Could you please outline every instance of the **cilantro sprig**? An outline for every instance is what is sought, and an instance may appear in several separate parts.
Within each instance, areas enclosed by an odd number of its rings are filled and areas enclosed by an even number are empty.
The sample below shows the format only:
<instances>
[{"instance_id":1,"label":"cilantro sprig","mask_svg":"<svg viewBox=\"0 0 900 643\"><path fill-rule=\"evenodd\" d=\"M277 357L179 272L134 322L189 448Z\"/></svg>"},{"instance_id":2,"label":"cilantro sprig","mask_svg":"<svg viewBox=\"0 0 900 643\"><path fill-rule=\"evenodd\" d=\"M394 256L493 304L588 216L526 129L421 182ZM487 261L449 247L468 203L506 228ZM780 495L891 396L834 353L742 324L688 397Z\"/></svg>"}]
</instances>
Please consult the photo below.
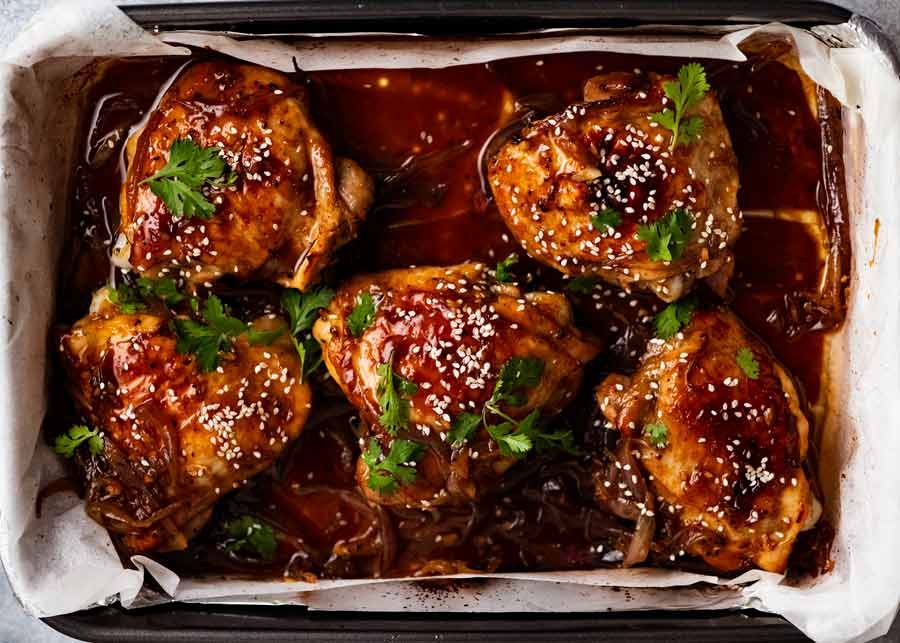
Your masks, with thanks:
<instances>
[{"instance_id":1,"label":"cilantro sprig","mask_svg":"<svg viewBox=\"0 0 900 643\"><path fill-rule=\"evenodd\" d=\"M759 364L755 358L753 351L748 347L745 346L739 349L736 354L736 361L738 365L744 373L749 379L755 380L759 378L760 370Z\"/></svg>"},{"instance_id":2,"label":"cilantro sprig","mask_svg":"<svg viewBox=\"0 0 900 643\"><path fill-rule=\"evenodd\" d=\"M590 294L598 282L596 278L588 276L580 276L572 279L566 284L565 289L568 291L578 294Z\"/></svg>"},{"instance_id":3,"label":"cilantro sprig","mask_svg":"<svg viewBox=\"0 0 900 643\"><path fill-rule=\"evenodd\" d=\"M231 171L217 147L201 147L189 139L177 139L171 145L167 163L157 172L140 183L148 183L152 192L163 201L173 218L189 218L196 217L207 219L212 217L215 211L215 205L208 200L203 192L203 188L223 188L234 184L238 176Z\"/></svg>"},{"instance_id":4,"label":"cilantro sprig","mask_svg":"<svg viewBox=\"0 0 900 643\"><path fill-rule=\"evenodd\" d=\"M142 277L136 280L136 287L124 282L115 287L107 289L107 299L118 307L123 314L132 314L146 309L148 302L152 299L157 299L169 306L174 306L187 298L180 292L174 279L170 278L153 279Z\"/></svg>"},{"instance_id":5,"label":"cilantro sprig","mask_svg":"<svg viewBox=\"0 0 900 643\"><path fill-rule=\"evenodd\" d=\"M505 412L500 406L523 406L527 401L527 391L537 386L542 378L545 365L542 359L515 357L507 361L502 368L491 397L485 404L481 414L463 412L455 418L448 433L448 439L452 447L460 448L483 426L492 439L498 444L501 454L511 457L522 458L534 449L540 450L558 448L577 453L572 432L567 430L547 431L542 424L539 410L535 409L520 421Z\"/></svg>"},{"instance_id":6,"label":"cilantro sprig","mask_svg":"<svg viewBox=\"0 0 900 643\"><path fill-rule=\"evenodd\" d=\"M221 300L212 294L205 302L201 322L188 318L178 318L173 321L178 340L176 346L178 353L192 353L196 355L199 367L204 373L217 369L220 351L231 351L235 339L244 333L251 344L269 344L282 334L283 328L274 329L269 331L256 331L243 321L228 314Z\"/></svg>"},{"instance_id":7,"label":"cilantro sprig","mask_svg":"<svg viewBox=\"0 0 900 643\"><path fill-rule=\"evenodd\" d=\"M545 365L543 360L539 358L523 357L512 357L502 367L492 395L486 404L490 411L496 411L500 404L506 403L513 406L522 406L527 400L525 390L533 388L538 385L542 377Z\"/></svg>"},{"instance_id":8,"label":"cilantro sprig","mask_svg":"<svg viewBox=\"0 0 900 643\"><path fill-rule=\"evenodd\" d=\"M674 208L660 219L652 223L638 225L637 234L638 238L646 242L648 255L651 260L661 262L669 262L678 259L682 254L688 242L693 224L693 218L688 210L684 208Z\"/></svg>"},{"instance_id":9,"label":"cilantro sprig","mask_svg":"<svg viewBox=\"0 0 900 643\"><path fill-rule=\"evenodd\" d=\"M596 231L610 233L614 231L616 227L620 225L622 220L621 215L615 210L611 208L605 208L598 213L591 215L591 223Z\"/></svg>"},{"instance_id":10,"label":"cilantro sprig","mask_svg":"<svg viewBox=\"0 0 900 643\"><path fill-rule=\"evenodd\" d=\"M696 306L696 302L693 297L687 297L669 304L654 318L654 324L656 335L660 338L666 340L672 337L691 321Z\"/></svg>"},{"instance_id":11,"label":"cilantro sprig","mask_svg":"<svg viewBox=\"0 0 900 643\"><path fill-rule=\"evenodd\" d=\"M413 465L421 455L424 450L420 444L409 440L401 439L393 439L389 451L385 456L376 438L370 438L366 449L362 455L363 462L367 465L369 473L367 483L368 487L381 494L389 494L395 491L399 484L410 484L416 479L416 469Z\"/></svg>"},{"instance_id":12,"label":"cilantro sprig","mask_svg":"<svg viewBox=\"0 0 900 643\"><path fill-rule=\"evenodd\" d=\"M651 120L672 131L673 135L668 150L672 151L679 144L687 144L697 139L702 133L704 126L704 120L699 116L685 117L686 112L700 103L710 88L704 68L699 63L692 63L682 66L679 70L677 80L663 83L664 94L672 101L673 109L667 108L650 116Z\"/></svg>"},{"instance_id":13,"label":"cilantro sprig","mask_svg":"<svg viewBox=\"0 0 900 643\"><path fill-rule=\"evenodd\" d=\"M347 318L347 324L351 334L355 337L360 337L363 333L371 324L374 320L376 309L375 302L373 296L367 292L357 294L354 307Z\"/></svg>"},{"instance_id":14,"label":"cilantro sprig","mask_svg":"<svg viewBox=\"0 0 900 643\"><path fill-rule=\"evenodd\" d=\"M102 435L97 428L90 428L85 425L73 425L64 433L56 437L54 445L54 451L58 454L66 458L70 458L74 456L75 452L82 444L87 443L89 451L92 455L100 455L104 447L104 443Z\"/></svg>"},{"instance_id":15,"label":"cilantro sprig","mask_svg":"<svg viewBox=\"0 0 900 643\"><path fill-rule=\"evenodd\" d=\"M283 291L281 299L281 305L289 317L291 334L297 335L310 330L318 316L319 311L329 305L336 294L332 289L325 287L319 287L312 291L305 293L290 288Z\"/></svg>"},{"instance_id":16,"label":"cilantro sprig","mask_svg":"<svg viewBox=\"0 0 900 643\"><path fill-rule=\"evenodd\" d=\"M665 424L661 422L655 422L644 425L644 432L653 446L657 448L664 448L668 443L668 430Z\"/></svg>"},{"instance_id":17,"label":"cilantro sprig","mask_svg":"<svg viewBox=\"0 0 900 643\"><path fill-rule=\"evenodd\" d=\"M382 412L379 418L379 423L390 435L395 435L401 430L406 428L409 422L410 410L410 402L407 398L415 393L419 389L416 384L394 373L392 360L379 365L376 370L378 380L376 392Z\"/></svg>"},{"instance_id":18,"label":"cilantro sprig","mask_svg":"<svg viewBox=\"0 0 900 643\"><path fill-rule=\"evenodd\" d=\"M335 294L333 290L326 287L320 287L307 293L302 293L294 289L285 289L282 294L281 301L281 307L288 314L291 339L301 361L301 371L303 378L315 371L322 362L322 353L320 345L311 335L310 331L321 309L326 308L331 302Z\"/></svg>"},{"instance_id":19,"label":"cilantro sprig","mask_svg":"<svg viewBox=\"0 0 900 643\"><path fill-rule=\"evenodd\" d=\"M122 283L114 288L111 287L107 289L107 300L117 306L121 313L129 315L146 309L146 304L138 289L133 287L126 283Z\"/></svg>"},{"instance_id":20,"label":"cilantro sprig","mask_svg":"<svg viewBox=\"0 0 900 643\"><path fill-rule=\"evenodd\" d=\"M512 268L519 260L518 256L514 254L510 254L508 257L497 263L495 273L496 280L501 283L510 283L516 281L516 277L512 272Z\"/></svg>"},{"instance_id":21,"label":"cilantro sprig","mask_svg":"<svg viewBox=\"0 0 900 643\"><path fill-rule=\"evenodd\" d=\"M277 549L277 541L274 530L270 525L251 516L245 515L226 522L224 528L227 538L224 544L225 550L232 553L242 553L267 561L273 559Z\"/></svg>"}]
</instances>

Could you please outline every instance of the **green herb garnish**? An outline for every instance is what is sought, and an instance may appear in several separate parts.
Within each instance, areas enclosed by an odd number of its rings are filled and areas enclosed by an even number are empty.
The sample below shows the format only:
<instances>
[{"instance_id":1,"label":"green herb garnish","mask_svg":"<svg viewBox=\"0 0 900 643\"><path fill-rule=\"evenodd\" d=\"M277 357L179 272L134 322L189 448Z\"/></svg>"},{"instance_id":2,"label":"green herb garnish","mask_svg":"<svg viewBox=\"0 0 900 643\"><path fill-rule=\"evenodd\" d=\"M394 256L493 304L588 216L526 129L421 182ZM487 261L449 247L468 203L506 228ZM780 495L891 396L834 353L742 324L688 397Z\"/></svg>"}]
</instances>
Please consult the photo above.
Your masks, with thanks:
<instances>
[{"instance_id":1,"label":"green herb garnish","mask_svg":"<svg viewBox=\"0 0 900 643\"><path fill-rule=\"evenodd\" d=\"M617 211L611 208L606 208L598 213L591 215L591 222L593 227L599 232L612 232L622 221L621 216Z\"/></svg>"},{"instance_id":2,"label":"green herb garnish","mask_svg":"<svg viewBox=\"0 0 900 643\"><path fill-rule=\"evenodd\" d=\"M665 340L670 339L686 325L690 322L696 306L696 303L693 297L687 297L667 305L661 312L657 314L654 320L655 332L658 337Z\"/></svg>"},{"instance_id":3,"label":"green herb garnish","mask_svg":"<svg viewBox=\"0 0 900 643\"><path fill-rule=\"evenodd\" d=\"M401 439L394 439L387 455L383 457L382 449L375 438L370 438L367 448L362 454L362 458L368 469L367 486L381 494L389 494L396 490L398 484L410 484L416 479L416 468L410 465L417 461L424 449L420 444L409 440Z\"/></svg>"},{"instance_id":4,"label":"green herb garnish","mask_svg":"<svg viewBox=\"0 0 900 643\"><path fill-rule=\"evenodd\" d=\"M533 449L541 450L559 448L577 454L572 431L547 431L541 426L540 412L537 408L519 421L501 410L500 405L521 406L527 402L525 391L538 385L543 374L544 362L538 358L515 357L507 361L502 368L491 397L485 404L480 415L464 412L455 418L448 433L448 440L453 448L460 448L482 425L499 447L502 455L509 457L522 458ZM495 417L501 419L497 424L493 421Z\"/></svg>"},{"instance_id":5,"label":"green herb garnish","mask_svg":"<svg viewBox=\"0 0 900 643\"><path fill-rule=\"evenodd\" d=\"M91 454L96 456L102 453L104 445L104 440L99 430L95 428L91 429L85 425L74 425L64 433L56 437L54 444L54 451L58 454L66 458L72 458L77 448L86 442Z\"/></svg>"},{"instance_id":6,"label":"green herb garnish","mask_svg":"<svg viewBox=\"0 0 900 643\"><path fill-rule=\"evenodd\" d=\"M515 282L516 280L515 276L512 272L512 268L518 261L518 255L510 254L507 258L499 262L496 267L495 277L498 282L505 283Z\"/></svg>"},{"instance_id":7,"label":"green herb garnish","mask_svg":"<svg viewBox=\"0 0 900 643\"><path fill-rule=\"evenodd\" d=\"M644 432L653 446L657 448L661 448L666 446L668 438L668 433L667 428L662 422L657 422L644 425Z\"/></svg>"},{"instance_id":8,"label":"green herb garnish","mask_svg":"<svg viewBox=\"0 0 900 643\"><path fill-rule=\"evenodd\" d=\"M291 334L295 336L312 328L320 310L327 307L331 302L335 294L333 290L326 287L320 287L312 291L304 293L294 289L286 289L282 292L281 305L289 317Z\"/></svg>"},{"instance_id":9,"label":"green herb garnish","mask_svg":"<svg viewBox=\"0 0 900 643\"><path fill-rule=\"evenodd\" d=\"M166 305L171 306L177 305L186 299L186 296L179 291L175 280L171 278L167 278L151 279L142 277L137 280L137 285L142 297L145 299L155 298L163 301Z\"/></svg>"},{"instance_id":10,"label":"green herb garnish","mask_svg":"<svg viewBox=\"0 0 900 643\"><path fill-rule=\"evenodd\" d=\"M320 287L312 291L304 293L294 289L285 289L282 294L281 305L288 315L291 339L301 361L301 372L304 378L316 370L323 361L321 347L309 332L318 316L320 310L327 307L331 302L335 294L333 290L326 287Z\"/></svg>"},{"instance_id":11,"label":"green herb garnish","mask_svg":"<svg viewBox=\"0 0 900 643\"><path fill-rule=\"evenodd\" d=\"M228 540L225 545L225 550L229 552L242 552L263 560L272 560L277 550L277 540L273 528L268 524L248 515L244 515L229 521L224 525Z\"/></svg>"},{"instance_id":12,"label":"green herb garnish","mask_svg":"<svg viewBox=\"0 0 900 643\"><path fill-rule=\"evenodd\" d=\"M378 366L376 370L378 376L377 393L382 413L379 418L379 424L392 435L396 435L401 429L405 429L409 422L410 404L408 400L403 398L413 395L419 388L416 384L395 374L392 369L392 360Z\"/></svg>"},{"instance_id":13,"label":"green herb garnish","mask_svg":"<svg viewBox=\"0 0 900 643\"><path fill-rule=\"evenodd\" d=\"M178 339L176 347L179 353L192 353L196 355L200 369L205 372L214 371L218 365L219 352L231 350L234 340L246 332L249 343L256 345L271 343L283 333L283 328L266 331L257 331L241 320L227 314L220 299L213 295L206 300L203 312L203 323L187 318L178 318L173 321Z\"/></svg>"},{"instance_id":14,"label":"green herb garnish","mask_svg":"<svg viewBox=\"0 0 900 643\"><path fill-rule=\"evenodd\" d=\"M638 226L637 237L647 243L647 252L650 259L654 261L672 261L678 259L682 254L687 244L692 229L693 219L690 213L685 208L676 208L669 211L665 216L653 223Z\"/></svg>"},{"instance_id":15,"label":"green herb garnish","mask_svg":"<svg viewBox=\"0 0 900 643\"><path fill-rule=\"evenodd\" d=\"M121 313L128 315L133 314L139 311L146 309L146 305L138 289L133 287L126 283L123 283L114 288L111 287L107 289L107 299L118 307Z\"/></svg>"},{"instance_id":16,"label":"green herb garnish","mask_svg":"<svg viewBox=\"0 0 900 643\"><path fill-rule=\"evenodd\" d=\"M301 372L304 379L318 368L323 363L323 359L321 347L315 339L308 335L304 339L299 339L292 335L291 338L301 362Z\"/></svg>"},{"instance_id":17,"label":"green herb garnish","mask_svg":"<svg viewBox=\"0 0 900 643\"><path fill-rule=\"evenodd\" d=\"M477 430L482 423L482 416L474 413L463 412L455 418L448 433L448 440L453 448L457 448L462 446Z\"/></svg>"},{"instance_id":18,"label":"green herb garnish","mask_svg":"<svg viewBox=\"0 0 900 643\"><path fill-rule=\"evenodd\" d=\"M231 172L217 147L201 147L189 139L177 139L172 143L166 165L153 175L140 183L148 183L151 191L164 202L171 215L175 218L188 218L197 217L207 219L212 217L216 208L206 197L202 191L204 187L222 188L234 184L237 175Z\"/></svg>"},{"instance_id":19,"label":"green herb garnish","mask_svg":"<svg viewBox=\"0 0 900 643\"><path fill-rule=\"evenodd\" d=\"M704 126L703 120L699 115L684 119L686 112L701 102L710 87L707 81L704 68L699 63L691 63L680 67L677 80L664 83L663 88L666 95L673 103L673 109L666 109L651 115L650 119L671 130L673 134L669 149L671 151L679 144L687 144L698 138L702 133Z\"/></svg>"},{"instance_id":20,"label":"green herb garnish","mask_svg":"<svg viewBox=\"0 0 900 643\"><path fill-rule=\"evenodd\" d=\"M370 326L374 319L376 311L375 303L371 294L367 292L357 294L355 305L351 312L347 318L347 324L351 334L355 337L360 337L365 330Z\"/></svg>"},{"instance_id":21,"label":"green herb garnish","mask_svg":"<svg viewBox=\"0 0 900 643\"><path fill-rule=\"evenodd\" d=\"M504 403L514 406L521 406L526 402L527 398L524 393L525 389L534 388L540 382L544 369L544 360L537 358L529 358L515 357L508 360L502 368L492 395L486 406L495 406Z\"/></svg>"},{"instance_id":22,"label":"green herb garnish","mask_svg":"<svg viewBox=\"0 0 900 643\"><path fill-rule=\"evenodd\" d=\"M115 288L108 288L107 299L116 305L123 314L133 314L147 308L147 302L152 299L157 299L169 306L176 305L185 299L185 295L179 292L175 280L170 278L151 279L142 277L136 280L136 287L123 283Z\"/></svg>"},{"instance_id":23,"label":"green herb garnish","mask_svg":"<svg viewBox=\"0 0 900 643\"><path fill-rule=\"evenodd\" d=\"M736 354L736 361L738 365L748 378L755 380L759 378L759 364L755 358L752 350L748 347L741 347Z\"/></svg>"},{"instance_id":24,"label":"green herb garnish","mask_svg":"<svg viewBox=\"0 0 900 643\"><path fill-rule=\"evenodd\" d=\"M565 289L578 294L590 294L593 290L597 283L597 278L586 276L581 276L572 279L566 284Z\"/></svg>"}]
</instances>

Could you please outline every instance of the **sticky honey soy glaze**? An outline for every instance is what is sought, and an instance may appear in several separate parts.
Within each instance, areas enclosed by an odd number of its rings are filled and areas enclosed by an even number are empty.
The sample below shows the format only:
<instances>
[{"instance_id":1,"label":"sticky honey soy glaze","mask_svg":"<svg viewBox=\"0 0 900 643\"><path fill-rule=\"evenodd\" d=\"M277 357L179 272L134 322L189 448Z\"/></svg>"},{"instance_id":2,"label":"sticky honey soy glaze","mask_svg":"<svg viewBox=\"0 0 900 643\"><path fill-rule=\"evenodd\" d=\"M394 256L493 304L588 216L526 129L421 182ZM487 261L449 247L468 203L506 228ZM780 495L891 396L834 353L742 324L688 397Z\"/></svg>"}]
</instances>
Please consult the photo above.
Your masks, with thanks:
<instances>
[{"instance_id":1,"label":"sticky honey soy glaze","mask_svg":"<svg viewBox=\"0 0 900 643\"><path fill-rule=\"evenodd\" d=\"M628 538L629 524L594 505L591 473L584 457L555 455L535 457L512 468L498 487L477 503L422 511L373 507L355 488L354 472L359 451L355 412L327 378L320 379L311 421L301 438L273 470L218 505L214 519L188 549L165 560L180 572L334 577L441 573L473 569L494 571L584 568L618 564ZM313 73L296 79L309 85L315 120L338 154L356 160L376 178L377 199L358 239L342 252L331 281L359 273L413 265L447 265L473 259L492 263L517 250L483 186L479 155L486 143L503 127L515 128L579 101L584 83L600 71L675 73L684 60L599 53L581 53L505 60L438 70L350 70ZM720 103L740 168L739 206L745 211L744 229L735 249L736 269L731 285L735 310L797 378L810 401L819 399L825 336L842 321L849 251L842 205L838 107L823 91L804 85L797 73L777 60L789 50L786 42L756 42L745 63L703 61ZM109 63L87 100L97 109L85 126L82 161L76 169L71 222L61 279L58 321L69 324L86 312L91 293L110 276L109 245L118 224L117 202L121 181L120 151L130 128L143 119L165 81L185 62L180 59L134 59ZM660 301L650 294L628 294L610 285L585 295L571 294L579 326L601 339L606 349L585 375L585 389L558 422L573 427L586 454L604 450L612 438L596 427L589 389L609 371L632 371L644 349ZM269 564L242 560L219 548L222 520L248 512L272 523L280 535L277 556ZM562 288L560 275L519 255L524 288ZM782 216L786 210L819 213L817 227ZM63 409L51 423L68 421L72 411ZM647 562L665 565L664 551ZM793 567L815 567L799 557Z\"/></svg>"}]
</instances>

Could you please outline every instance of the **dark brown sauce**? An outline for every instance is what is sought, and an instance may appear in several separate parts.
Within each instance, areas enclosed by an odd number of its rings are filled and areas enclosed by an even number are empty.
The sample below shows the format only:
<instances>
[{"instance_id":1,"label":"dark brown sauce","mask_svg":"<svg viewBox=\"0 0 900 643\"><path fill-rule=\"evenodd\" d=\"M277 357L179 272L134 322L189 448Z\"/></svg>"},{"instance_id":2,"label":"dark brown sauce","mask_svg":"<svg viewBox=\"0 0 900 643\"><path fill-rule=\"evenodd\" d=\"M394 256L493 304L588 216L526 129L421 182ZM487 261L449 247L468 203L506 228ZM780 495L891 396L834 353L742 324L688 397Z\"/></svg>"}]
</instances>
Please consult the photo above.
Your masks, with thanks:
<instances>
[{"instance_id":1,"label":"dark brown sauce","mask_svg":"<svg viewBox=\"0 0 900 643\"><path fill-rule=\"evenodd\" d=\"M456 560L476 569L505 570L588 568L618 563L621 552L591 548L597 540L614 543L625 527L593 504L589 469L580 458L537 459L517 466L502 487L473 506L416 513L367 507L355 490L354 471L358 451L353 412L321 383L313 417L298 442L273 470L217 505L213 519L187 551L165 556L165 561L180 573L347 577L456 571L428 561ZM338 153L354 158L377 178L378 199L359 239L343 253L339 273L370 271L399 266L454 263L473 258L494 261L517 250L480 182L478 152L494 131L529 109L541 115L580 98L581 86L600 70L675 72L683 60L602 53L583 53L513 59L440 70L359 70L310 73L314 117ZM838 259L838 284L845 275L850 250L834 221L841 199L821 200L828 188L822 163L840 164L823 152L822 128L811 113L797 74L773 60L787 45L779 42L757 49L746 63L704 62L722 105L740 165L742 209L800 208L821 211ZM801 223L750 216L738 245L733 305L747 324L768 342L776 356L798 377L811 401L818 398L825 336L843 317L842 289L830 303L816 291L824 266L815 237ZM90 104L100 104L96 121L86 122L84 160L77 166L70 232L61 279L58 322L70 323L86 312L91 293L107 281L109 242L118 220L119 155L129 128L141 120L167 78L185 61L181 59L134 59L112 62L91 92ZM652 295L627 295L611 286L598 296L573 296L581 325L602 339L607 351L585 377L586 389L564 417L582 436L587 449L602 448L605 438L590 431L590 389L605 372L633 368L648 338L649 321L661 305ZM218 547L224 518L247 512L270 521L282 534L278 555L269 565L239 559ZM529 286L562 287L559 276L522 258ZM366 548L373 532L389 522L392 535L382 534L378 552ZM336 542L353 554L339 558L330 554Z\"/></svg>"}]
</instances>

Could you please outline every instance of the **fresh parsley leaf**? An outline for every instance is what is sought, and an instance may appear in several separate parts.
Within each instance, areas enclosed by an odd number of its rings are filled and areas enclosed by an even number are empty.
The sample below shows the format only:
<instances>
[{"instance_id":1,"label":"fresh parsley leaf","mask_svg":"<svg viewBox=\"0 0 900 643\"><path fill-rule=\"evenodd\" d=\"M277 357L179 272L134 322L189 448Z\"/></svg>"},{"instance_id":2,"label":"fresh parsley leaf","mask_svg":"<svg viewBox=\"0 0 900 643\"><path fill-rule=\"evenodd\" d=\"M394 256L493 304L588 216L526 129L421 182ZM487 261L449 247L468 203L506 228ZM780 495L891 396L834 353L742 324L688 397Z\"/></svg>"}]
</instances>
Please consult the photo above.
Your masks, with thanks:
<instances>
[{"instance_id":1,"label":"fresh parsley leaf","mask_svg":"<svg viewBox=\"0 0 900 643\"><path fill-rule=\"evenodd\" d=\"M589 276L581 276L571 279L565 286L566 290L579 294L590 294L593 290L597 283L597 279Z\"/></svg>"},{"instance_id":2,"label":"fresh parsley leaf","mask_svg":"<svg viewBox=\"0 0 900 643\"><path fill-rule=\"evenodd\" d=\"M687 297L667 305L661 312L657 314L654 320L656 335L660 338L666 340L671 338L683 327L689 323L691 319L696 306L696 303L693 297Z\"/></svg>"},{"instance_id":3,"label":"fresh parsley leaf","mask_svg":"<svg viewBox=\"0 0 900 643\"><path fill-rule=\"evenodd\" d=\"M225 548L229 552L242 552L264 560L272 560L277 550L277 540L273 528L268 524L250 516L245 515L229 521L225 525L225 531L228 537Z\"/></svg>"},{"instance_id":4,"label":"fresh parsley leaf","mask_svg":"<svg viewBox=\"0 0 900 643\"><path fill-rule=\"evenodd\" d=\"M512 271L512 266L516 264L519 260L518 256L514 254L510 254L507 258L499 262L496 267L495 277L498 282L505 283L515 282L516 278Z\"/></svg>"},{"instance_id":5,"label":"fresh parsley leaf","mask_svg":"<svg viewBox=\"0 0 900 643\"><path fill-rule=\"evenodd\" d=\"M351 334L355 337L360 337L367 327L368 328L374 320L376 309L374 300L371 294L367 292L357 294L355 305L347 319L347 324Z\"/></svg>"},{"instance_id":6,"label":"fresh parsley leaf","mask_svg":"<svg viewBox=\"0 0 900 643\"><path fill-rule=\"evenodd\" d=\"M519 458L525 455L532 449L533 445L531 438L526 434L515 431L516 426L513 422L508 421L495 425L489 425L486 427L489 434L497 443L500 449L501 454L508 457L515 457Z\"/></svg>"},{"instance_id":7,"label":"fresh parsley leaf","mask_svg":"<svg viewBox=\"0 0 900 643\"><path fill-rule=\"evenodd\" d=\"M700 116L692 116L681 123L680 135L682 141L692 142L700 137L703 133L705 124L703 120Z\"/></svg>"},{"instance_id":8,"label":"fresh parsley leaf","mask_svg":"<svg viewBox=\"0 0 900 643\"><path fill-rule=\"evenodd\" d=\"M91 429L85 425L74 425L64 433L56 437L54 445L54 451L58 454L66 458L72 458L77 448L86 442L92 455L99 455L103 452L104 443L103 438L99 430L95 428Z\"/></svg>"},{"instance_id":9,"label":"fresh parsley leaf","mask_svg":"<svg viewBox=\"0 0 900 643\"><path fill-rule=\"evenodd\" d=\"M203 195L202 188L206 186L220 188L234 183L236 175L231 172L217 147L201 147L189 139L177 139L172 143L166 165L153 175L141 182L148 184L152 192L162 200L174 218L185 218L198 217L208 219L215 213L215 206Z\"/></svg>"},{"instance_id":10,"label":"fresh parsley leaf","mask_svg":"<svg viewBox=\"0 0 900 643\"><path fill-rule=\"evenodd\" d=\"M298 340L295 336L290 336L301 361L301 371L304 379L318 368L323 362L321 347L317 341L312 337L308 336L302 340Z\"/></svg>"},{"instance_id":11,"label":"fresh parsley leaf","mask_svg":"<svg viewBox=\"0 0 900 643\"><path fill-rule=\"evenodd\" d=\"M647 435L650 442L655 448L661 448L666 446L668 438L668 434L667 427L662 422L656 422L654 423L646 424L644 427L644 433Z\"/></svg>"},{"instance_id":12,"label":"fresh parsley leaf","mask_svg":"<svg viewBox=\"0 0 900 643\"><path fill-rule=\"evenodd\" d=\"M395 491L399 484L410 484L416 479L416 468L410 465L417 461L423 450L422 446L413 441L401 439L394 439L387 455L383 457L382 450L375 438L370 438L366 449L361 456L369 471L367 486L381 494L389 494Z\"/></svg>"},{"instance_id":13,"label":"fresh parsley leaf","mask_svg":"<svg viewBox=\"0 0 900 643\"><path fill-rule=\"evenodd\" d=\"M418 389L417 385L395 374L392 369L392 360L378 366L376 372L379 378L376 391L382 412L379 421L380 425L392 435L396 435L399 430L406 428L409 422L410 402L402 396L412 396Z\"/></svg>"},{"instance_id":14,"label":"fresh parsley leaf","mask_svg":"<svg viewBox=\"0 0 900 643\"><path fill-rule=\"evenodd\" d=\"M457 448L462 446L478 429L482 422L482 416L477 414L463 412L455 418L448 433L448 440L453 448Z\"/></svg>"},{"instance_id":15,"label":"fresh parsley leaf","mask_svg":"<svg viewBox=\"0 0 900 643\"><path fill-rule=\"evenodd\" d=\"M663 88L666 95L672 102L673 109L667 108L650 116L651 120L672 131L673 135L669 148L671 152L679 144L686 144L699 137L703 129L703 120L698 115L684 120L685 113L699 103L710 89L704 69L699 63L691 63L683 66L679 70L677 80L664 83Z\"/></svg>"},{"instance_id":16,"label":"fresh parsley leaf","mask_svg":"<svg viewBox=\"0 0 900 643\"><path fill-rule=\"evenodd\" d=\"M231 345L228 337L210 327L192 319L178 318L173 321L177 337L176 350L180 353L194 353L201 371L208 372L215 370L218 365L218 350L230 349Z\"/></svg>"},{"instance_id":17,"label":"fresh parsley leaf","mask_svg":"<svg viewBox=\"0 0 900 643\"><path fill-rule=\"evenodd\" d=\"M123 283L115 288L107 288L107 300L116 305L123 314L133 314L146 308L144 301L137 289L125 283Z\"/></svg>"},{"instance_id":18,"label":"fresh parsley leaf","mask_svg":"<svg viewBox=\"0 0 900 643\"><path fill-rule=\"evenodd\" d=\"M495 407L501 403L505 403L511 406L522 406L528 399L523 390L533 388L539 384L544 370L544 361L539 358L531 358L515 357L508 360L502 368L488 405Z\"/></svg>"},{"instance_id":19,"label":"fresh parsley leaf","mask_svg":"<svg viewBox=\"0 0 900 643\"><path fill-rule=\"evenodd\" d=\"M247 338L249 343L253 345L269 345L282 336L285 330L284 326L267 330L257 330L249 326L246 332L247 332Z\"/></svg>"},{"instance_id":20,"label":"fresh parsley leaf","mask_svg":"<svg viewBox=\"0 0 900 643\"><path fill-rule=\"evenodd\" d=\"M606 208L598 213L591 215L591 222L593 227L599 232L612 232L622 221L621 216L617 211L611 208Z\"/></svg>"},{"instance_id":21,"label":"fresh parsley leaf","mask_svg":"<svg viewBox=\"0 0 900 643\"><path fill-rule=\"evenodd\" d=\"M328 306L335 295L334 291L326 287L320 287L306 294L291 288L283 290L281 301L281 305L289 317L291 334L295 336L302 332L310 330L318 316L319 310Z\"/></svg>"},{"instance_id":22,"label":"fresh parsley leaf","mask_svg":"<svg viewBox=\"0 0 900 643\"><path fill-rule=\"evenodd\" d=\"M574 441L574 435L570 430L546 431L542 426L539 410L535 409L528 416L517 422L509 419L498 427L488 427L488 431L493 436L499 433L499 438L495 437L501 449L501 454L521 457L529 452L533 448L542 451L553 449L561 449L574 454L579 453ZM506 430L511 427L515 427L515 433L510 433Z\"/></svg>"},{"instance_id":23,"label":"fresh parsley leaf","mask_svg":"<svg viewBox=\"0 0 900 643\"><path fill-rule=\"evenodd\" d=\"M544 370L544 361L538 358L526 358L516 357L507 361L502 368L491 397L485 405L482 415L482 421L490 436L497 442L502 455L521 458L534 448L541 450L553 448L561 448L576 453L572 431L545 432L541 426L539 409L535 409L521 420L517 420L502 411L499 405L522 406L527 402L526 390L533 388L539 384ZM489 424L488 419L489 414L499 416L503 421L498 424Z\"/></svg>"},{"instance_id":24,"label":"fresh parsley leaf","mask_svg":"<svg viewBox=\"0 0 900 643\"><path fill-rule=\"evenodd\" d=\"M177 351L182 354L190 352L196 355L200 369L205 372L215 370L218 365L218 355L220 351L230 350L235 339L243 333L247 333L247 339L252 344L269 344L282 333L284 329L277 329L265 331L256 331L243 321L227 314L224 305L218 297L212 295L206 300L203 312L203 323L187 318L177 318L173 322L178 339L176 346Z\"/></svg>"},{"instance_id":25,"label":"fresh parsley leaf","mask_svg":"<svg viewBox=\"0 0 900 643\"><path fill-rule=\"evenodd\" d=\"M741 347L736 354L736 360L738 365L748 378L755 380L759 378L759 364L756 360L752 351L749 347Z\"/></svg>"},{"instance_id":26,"label":"fresh parsley leaf","mask_svg":"<svg viewBox=\"0 0 900 643\"><path fill-rule=\"evenodd\" d=\"M676 208L669 211L665 216L653 223L638 226L637 234L638 238L646 242L648 255L652 261L672 261L678 259L682 254L692 232L693 218L686 208Z\"/></svg>"},{"instance_id":27,"label":"fresh parsley leaf","mask_svg":"<svg viewBox=\"0 0 900 643\"><path fill-rule=\"evenodd\" d=\"M145 299L156 298L162 301L167 305L172 306L176 305L185 300L186 296L179 291L175 280L171 278L150 279L142 277L137 280L137 285L141 295Z\"/></svg>"}]
</instances>

